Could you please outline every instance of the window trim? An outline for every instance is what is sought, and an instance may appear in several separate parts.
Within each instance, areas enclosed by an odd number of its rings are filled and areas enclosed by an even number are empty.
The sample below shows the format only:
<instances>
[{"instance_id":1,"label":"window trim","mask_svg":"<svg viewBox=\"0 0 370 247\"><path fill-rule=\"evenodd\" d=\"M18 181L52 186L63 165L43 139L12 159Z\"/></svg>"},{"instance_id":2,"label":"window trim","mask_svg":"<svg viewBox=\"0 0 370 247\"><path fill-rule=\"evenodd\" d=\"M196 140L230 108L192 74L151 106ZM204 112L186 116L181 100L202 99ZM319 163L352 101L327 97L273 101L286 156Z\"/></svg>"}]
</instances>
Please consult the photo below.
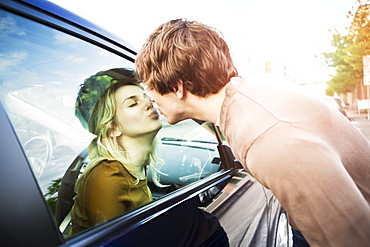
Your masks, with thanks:
<instances>
[{"instance_id":1,"label":"window trim","mask_svg":"<svg viewBox=\"0 0 370 247\"><path fill-rule=\"evenodd\" d=\"M55 224L52 218L43 195L20 143L10 120L1 102L0 105L0 134L2 138L0 145L0 154L2 165L0 175L0 179L6 186L0 186L0 198L1 202L0 207L1 212L7 212L1 216L6 227L2 227L1 236L7 236L1 240L5 243L11 243L14 245L52 246L60 245L64 241ZM22 232L22 236L16 235ZM18 216L23 215L23 217Z\"/></svg>"},{"instance_id":2,"label":"window trim","mask_svg":"<svg viewBox=\"0 0 370 247\"><path fill-rule=\"evenodd\" d=\"M91 24L89 27L84 27L82 22L89 23L83 19L69 12L68 13L69 17L75 21L68 21L64 18L53 13L54 12L62 12L66 13L66 11L53 3L45 1L33 1L32 4L27 1L14 1L4 0L4 3L0 1L0 8L4 9L15 14L60 31L104 49L121 57L129 61L135 62L136 52L129 48L127 43L113 36L112 34L105 32L100 28ZM40 9L41 6L46 9Z\"/></svg>"}]
</instances>

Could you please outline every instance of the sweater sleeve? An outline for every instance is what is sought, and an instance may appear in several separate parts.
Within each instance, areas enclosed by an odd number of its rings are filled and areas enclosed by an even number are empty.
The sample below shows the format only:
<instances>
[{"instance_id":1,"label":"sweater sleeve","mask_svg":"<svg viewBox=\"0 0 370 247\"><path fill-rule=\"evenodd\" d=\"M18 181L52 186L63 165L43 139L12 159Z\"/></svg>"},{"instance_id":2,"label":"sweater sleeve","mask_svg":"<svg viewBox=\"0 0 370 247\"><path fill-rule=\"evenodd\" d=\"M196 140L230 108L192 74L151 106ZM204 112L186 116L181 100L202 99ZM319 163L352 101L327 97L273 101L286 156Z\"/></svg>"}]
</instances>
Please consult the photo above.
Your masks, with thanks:
<instances>
[{"instance_id":1,"label":"sweater sleeve","mask_svg":"<svg viewBox=\"0 0 370 247\"><path fill-rule=\"evenodd\" d=\"M116 161L111 162L107 161L104 161L92 169L86 179L83 192L85 196L84 196L87 215L91 225L97 224L124 213L132 208L133 200L131 193L132 182L128 181L131 179L125 171L123 165Z\"/></svg>"},{"instance_id":2,"label":"sweater sleeve","mask_svg":"<svg viewBox=\"0 0 370 247\"><path fill-rule=\"evenodd\" d=\"M338 154L330 145L311 134L303 132L293 127L281 126L270 130L268 134L258 139L244 157L252 174L265 186L270 189L289 213L294 222L291 222L293 227L301 231L311 246L367 246L370 233L370 212L368 204L344 167Z\"/></svg>"}]
</instances>

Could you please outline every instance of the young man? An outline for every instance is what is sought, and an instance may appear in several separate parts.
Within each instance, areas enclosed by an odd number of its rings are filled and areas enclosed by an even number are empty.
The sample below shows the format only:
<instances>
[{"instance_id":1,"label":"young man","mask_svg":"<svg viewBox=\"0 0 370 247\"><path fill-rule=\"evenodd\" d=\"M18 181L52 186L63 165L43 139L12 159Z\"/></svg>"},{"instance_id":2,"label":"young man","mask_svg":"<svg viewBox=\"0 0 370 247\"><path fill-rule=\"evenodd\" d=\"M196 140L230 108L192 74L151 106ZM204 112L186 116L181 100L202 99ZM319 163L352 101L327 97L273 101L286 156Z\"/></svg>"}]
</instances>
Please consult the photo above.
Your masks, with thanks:
<instances>
[{"instance_id":1,"label":"young man","mask_svg":"<svg viewBox=\"0 0 370 247\"><path fill-rule=\"evenodd\" d=\"M290 222L293 229L295 245L302 234L311 246L368 246L370 233L370 148L367 139L337 109L331 108L319 100L296 89L258 82L239 77L230 55L227 44L215 29L197 22L190 22L184 19L178 19L162 24L151 34L139 53L136 62L136 72L140 80L147 85L152 100L157 103L159 110L171 124L190 118L212 122L219 125L236 157L243 165L245 169L262 184L272 191L289 214Z\"/></svg>"}]
</instances>

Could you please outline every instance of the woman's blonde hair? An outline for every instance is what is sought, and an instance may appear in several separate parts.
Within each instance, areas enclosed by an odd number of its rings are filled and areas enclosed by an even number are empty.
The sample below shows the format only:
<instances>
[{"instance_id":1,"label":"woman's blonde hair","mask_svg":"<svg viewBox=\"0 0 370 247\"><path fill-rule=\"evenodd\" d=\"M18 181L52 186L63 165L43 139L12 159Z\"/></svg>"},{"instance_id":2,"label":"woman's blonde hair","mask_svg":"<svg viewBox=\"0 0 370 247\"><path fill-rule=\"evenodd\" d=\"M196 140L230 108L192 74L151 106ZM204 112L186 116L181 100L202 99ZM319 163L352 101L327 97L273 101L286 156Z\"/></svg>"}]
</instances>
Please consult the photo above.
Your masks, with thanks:
<instances>
[{"instance_id":1,"label":"woman's blonde hair","mask_svg":"<svg viewBox=\"0 0 370 247\"><path fill-rule=\"evenodd\" d=\"M89 117L88 126L89 131L96 136L91 142L88 148L89 156L91 160L84 171L81 177L77 181L76 186L76 190L90 171L103 160L116 160L123 164L126 168L136 179L136 183L138 183L141 169L140 164L133 164L129 158L128 154L124 148L119 145L116 139L109 137L109 133L115 123L116 110L115 93L121 87L129 85L137 86L143 89L141 85L136 80L131 78L130 80L120 78L122 79L111 79L111 84L98 99ZM159 182L157 176L156 170L157 163L163 163L159 157L158 150L161 144L160 138L156 137L153 142L149 158L149 165L152 170L152 177L154 184L160 187L164 187ZM104 146L100 141L103 137L106 141Z\"/></svg>"},{"instance_id":2,"label":"woman's blonde hair","mask_svg":"<svg viewBox=\"0 0 370 247\"><path fill-rule=\"evenodd\" d=\"M237 76L238 72L234 66L228 47L221 35L217 30L211 27L195 21L188 21L185 19L178 19L167 22L161 25L150 35L137 56L136 61L136 73L138 80L143 82L151 88L163 95L167 93L172 92L176 89L180 80L183 84L185 89L198 96L203 97L217 93L225 84L229 82L231 77Z\"/></svg>"}]
</instances>

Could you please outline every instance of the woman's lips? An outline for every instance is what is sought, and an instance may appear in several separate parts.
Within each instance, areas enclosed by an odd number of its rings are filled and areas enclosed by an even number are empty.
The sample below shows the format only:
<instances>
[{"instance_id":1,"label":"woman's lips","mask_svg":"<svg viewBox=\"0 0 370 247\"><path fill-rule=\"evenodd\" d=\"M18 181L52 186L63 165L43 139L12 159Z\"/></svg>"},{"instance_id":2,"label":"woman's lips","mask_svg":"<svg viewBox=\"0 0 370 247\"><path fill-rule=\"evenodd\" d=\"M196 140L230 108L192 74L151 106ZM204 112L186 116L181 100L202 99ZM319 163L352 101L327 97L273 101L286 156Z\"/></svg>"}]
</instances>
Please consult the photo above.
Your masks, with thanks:
<instances>
[{"instance_id":1,"label":"woman's lips","mask_svg":"<svg viewBox=\"0 0 370 247\"><path fill-rule=\"evenodd\" d=\"M156 111L154 111L148 116L153 119L158 119L159 117L159 113Z\"/></svg>"}]
</instances>

